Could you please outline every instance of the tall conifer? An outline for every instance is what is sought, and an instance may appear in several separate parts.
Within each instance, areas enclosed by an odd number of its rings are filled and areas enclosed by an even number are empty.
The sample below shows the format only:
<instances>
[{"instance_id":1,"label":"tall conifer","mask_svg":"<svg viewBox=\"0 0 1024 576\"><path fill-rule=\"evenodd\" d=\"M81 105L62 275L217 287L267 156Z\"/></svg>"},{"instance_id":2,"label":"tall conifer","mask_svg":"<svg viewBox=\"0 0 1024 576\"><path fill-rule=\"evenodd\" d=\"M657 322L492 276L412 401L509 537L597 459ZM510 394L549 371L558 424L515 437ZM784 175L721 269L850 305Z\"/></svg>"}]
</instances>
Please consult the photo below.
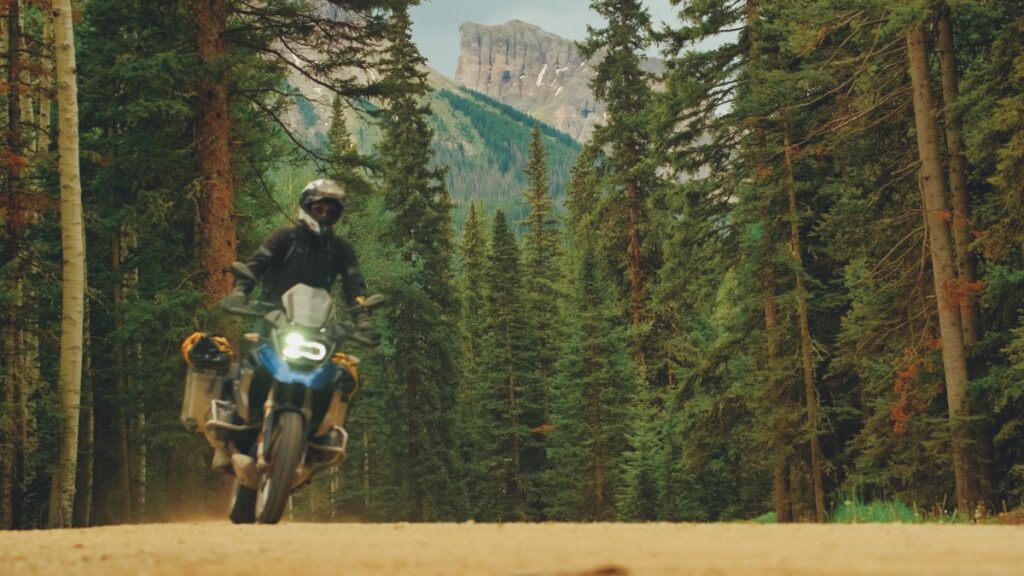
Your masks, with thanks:
<instances>
[{"instance_id":1,"label":"tall conifer","mask_svg":"<svg viewBox=\"0 0 1024 576\"><path fill-rule=\"evenodd\" d=\"M595 130L594 141L609 148L607 180L604 184L604 195L598 209L602 211L603 239L607 247L605 257L610 258L613 270L622 271L629 282L623 293L629 304L629 318L634 329L639 330L648 319L648 285L653 277L652 260L655 245L650 236L649 200L652 182L651 166L647 161L650 141L645 114L651 98L651 75L641 68L645 51L650 44L650 16L639 0L593 0L590 7L606 21L603 28L588 28L589 36L581 52L590 59L603 50L605 56L595 67L595 76L591 84L595 97L607 103L607 123ZM646 352L641 335L638 331L633 356L643 365ZM620 261L624 253L627 261Z\"/></svg>"},{"instance_id":2,"label":"tall conifer","mask_svg":"<svg viewBox=\"0 0 1024 576\"><path fill-rule=\"evenodd\" d=\"M487 332L483 340L489 434L486 462L491 483L485 490L484 502L486 506L483 518L491 520L537 520L539 513L540 477L543 452L538 427L542 425L542 392L536 370L535 349L532 345L529 321L525 306L519 249L503 212L497 211L492 231L490 260L487 269Z\"/></svg>"},{"instance_id":3,"label":"tall conifer","mask_svg":"<svg viewBox=\"0 0 1024 576\"><path fill-rule=\"evenodd\" d=\"M539 388L537 392L539 403L537 417L542 427L538 432L539 440L543 440L546 433L545 427L550 418L550 395L554 380L564 332L559 313L560 256L561 236L552 212L547 154L539 127L535 126L532 132L529 161L526 170L530 187L525 192L530 211L525 221L526 229L524 241L524 296L529 322L528 345L533 347L534 369ZM538 471L547 465L541 458L532 464Z\"/></svg>"},{"instance_id":4,"label":"tall conifer","mask_svg":"<svg viewBox=\"0 0 1024 576\"><path fill-rule=\"evenodd\" d=\"M481 508L482 493L487 487L486 453L488 444L487 439L490 429L488 424L486 372L484 365L484 340L487 333L487 258L489 250L485 224L475 202L471 202L465 223L461 246L461 290L462 302L461 313L463 348L463 376L459 385L457 403L458 425L458 444L465 467L464 482L466 489L469 517L481 517L487 512Z\"/></svg>"},{"instance_id":5,"label":"tall conifer","mask_svg":"<svg viewBox=\"0 0 1024 576\"><path fill-rule=\"evenodd\" d=\"M428 124L430 108L421 102L428 89L423 58L411 40L411 22L406 11L398 8L390 18L389 45L382 63L383 83L389 87L382 119L384 134L379 153L385 206L393 213L392 223L383 238L399 250L405 262L415 268L415 282L402 287L396 285L386 312L392 329L391 360L397 387L399 412L391 421L402 425L401 445L391 446L398 499L396 503L398 516L418 521L460 516L460 498L453 488L458 482L457 459L448 447L453 444L455 392L459 375L457 339L458 302L452 267L453 237L450 200L444 184L443 171L430 167L432 131Z\"/></svg>"},{"instance_id":6,"label":"tall conifer","mask_svg":"<svg viewBox=\"0 0 1024 576\"><path fill-rule=\"evenodd\" d=\"M621 489L621 456L626 446L627 419L632 398L634 376L626 347L627 335L610 308L608 285L601 278L593 245L583 246L574 280L574 294L568 308L570 338L560 353L559 373L552 390L551 408L553 428L548 452L550 460L547 483L549 505L548 512L553 518L568 520L607 520L615 518L615 508Z\"/></svg>"}]
</instances>

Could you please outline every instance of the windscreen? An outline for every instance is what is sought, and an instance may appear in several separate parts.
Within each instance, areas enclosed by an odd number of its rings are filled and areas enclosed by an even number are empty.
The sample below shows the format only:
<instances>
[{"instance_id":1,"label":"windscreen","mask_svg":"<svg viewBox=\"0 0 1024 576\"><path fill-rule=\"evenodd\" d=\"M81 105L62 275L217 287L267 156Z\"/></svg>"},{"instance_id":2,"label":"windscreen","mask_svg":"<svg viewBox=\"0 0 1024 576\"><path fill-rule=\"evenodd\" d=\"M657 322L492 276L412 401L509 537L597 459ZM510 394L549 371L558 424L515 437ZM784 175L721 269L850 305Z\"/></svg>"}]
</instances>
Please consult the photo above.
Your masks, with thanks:
<instances>
[{"instance_id":1,"label":"windscreen","mask_svg":"<svg viewBox=\"0 0 1024 576\"><path fill-rule=\"evenodd\" d=\"M298 284L286 292L282 297L282 303L288 320L304 327L319 328L325 325L333 316L334 306L330 294L322 288L314 288L304 284Z\"/></svg>"}]
</instances>

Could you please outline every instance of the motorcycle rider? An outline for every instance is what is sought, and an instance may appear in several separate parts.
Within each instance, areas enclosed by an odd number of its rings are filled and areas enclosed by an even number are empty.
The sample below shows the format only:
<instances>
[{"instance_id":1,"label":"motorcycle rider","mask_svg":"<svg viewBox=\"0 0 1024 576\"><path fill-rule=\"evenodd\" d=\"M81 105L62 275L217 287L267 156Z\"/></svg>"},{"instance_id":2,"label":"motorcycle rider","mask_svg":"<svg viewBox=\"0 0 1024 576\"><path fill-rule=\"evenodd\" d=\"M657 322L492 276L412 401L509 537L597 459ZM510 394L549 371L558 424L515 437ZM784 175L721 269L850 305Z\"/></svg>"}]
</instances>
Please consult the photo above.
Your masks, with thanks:
<instances>
[{"instance_id":1,"label":"motorcycle rider","mask_svg":"<svg viewBox=\"0 0 1024 576\"><path fill-rule=\"evenodd\" d=\"M261 284L261 301L280 305L282 295L297 284L330 290L336 278L341 277L344 298L349 307L362 303L366 290L354 248L349 242L333 233L333 227L339 220L345 207L345 192L336 182L328 179L319 179L308 183L300 194L296 224L276 229L268 236L246 264ZM224 307L238 307L246 304L256 284L249 278L236 277L234 290L221 302ZM359 311L354 318L357 331L372 340L377 340L369 314L365 311ZM213 466L216 470L230 466L230 458L219 449L214 453ZM322 442L333 443L334 438L323 438Z\"/></svg>"},{"instance_id":2,"label":"motorcycle rider","mask_svg":"<svg viewBox=\"0 0 1024 576\"><path fill-rule=\"evenodd\" d=\"M318 179L307 184L300 195L296 225L275 229L246 264L262 284L261 300L275 304L280 303L282 295L295 285L302 283L313 287L329 290L337 277L341 275L344 298L350 307L362 302L366 289L354 249L350 243L333 233L333 226L338 222L344 209L345 192L335 181L326 179ZM247 302L255 284L249 279L238 277L233 292L225 299L225 305L235 305ZM357 330L369 333L373 327L367 312L361 312L355 317Z\"/></svg>"}]
</instances>

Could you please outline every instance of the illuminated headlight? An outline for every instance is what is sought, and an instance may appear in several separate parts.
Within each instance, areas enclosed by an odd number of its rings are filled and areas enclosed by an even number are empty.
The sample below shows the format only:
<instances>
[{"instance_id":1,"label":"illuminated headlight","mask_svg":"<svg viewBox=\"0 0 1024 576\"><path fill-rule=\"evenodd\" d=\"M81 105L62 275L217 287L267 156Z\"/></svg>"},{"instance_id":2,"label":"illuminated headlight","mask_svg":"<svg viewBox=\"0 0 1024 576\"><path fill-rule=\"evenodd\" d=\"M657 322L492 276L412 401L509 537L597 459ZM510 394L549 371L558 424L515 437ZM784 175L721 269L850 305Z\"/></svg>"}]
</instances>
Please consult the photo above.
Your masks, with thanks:
<instances>
[{"instance_id":1,"label":"illuminated headlight","mask_svg":"<svg viewBox=\"0 0 1024 576\"><path fill-rule=\"evenodd\" d=\"M327 356L327 349L325 345L319 342L312 340L308 340L299 333L291 332L284 336L284 346L281 353L288 359L306 359L314 361L321 361Z\"/></svg>"}]
</instances>

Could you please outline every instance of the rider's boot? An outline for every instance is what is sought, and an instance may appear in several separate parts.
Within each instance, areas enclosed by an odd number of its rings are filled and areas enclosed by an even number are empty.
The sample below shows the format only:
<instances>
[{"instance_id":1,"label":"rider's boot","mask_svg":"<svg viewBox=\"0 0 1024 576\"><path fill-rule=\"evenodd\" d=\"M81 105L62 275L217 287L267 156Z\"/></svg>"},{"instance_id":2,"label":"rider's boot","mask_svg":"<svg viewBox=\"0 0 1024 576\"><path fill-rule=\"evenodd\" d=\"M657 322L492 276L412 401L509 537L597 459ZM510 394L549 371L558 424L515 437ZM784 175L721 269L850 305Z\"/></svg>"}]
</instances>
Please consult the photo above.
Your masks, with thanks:
<instances>
[{"instance_id":1,"label":"rider's boot","mask_svg":"<svg viewBox=\"0 0 1024 576\"><path fill-rule=\"evenodd\" d=\"M245 454L239 453L235 453L230 458L230 464L234 471L236 477L242 485L252 489L257 488L258 478L258 472L256 468L256 462L254 458Z\"/></svg>"},{"instance_id":2,"label":"rider's boot","mask_svg":"<svg viewBox=\"0 0 1024 576\"><path fill-rule=\"evenodd\" d=\"M232 460L229 454L219 447L215 447L211 464L211 468L216 471L228 471L232 466Z\"/></svg>"}]
</instances>

